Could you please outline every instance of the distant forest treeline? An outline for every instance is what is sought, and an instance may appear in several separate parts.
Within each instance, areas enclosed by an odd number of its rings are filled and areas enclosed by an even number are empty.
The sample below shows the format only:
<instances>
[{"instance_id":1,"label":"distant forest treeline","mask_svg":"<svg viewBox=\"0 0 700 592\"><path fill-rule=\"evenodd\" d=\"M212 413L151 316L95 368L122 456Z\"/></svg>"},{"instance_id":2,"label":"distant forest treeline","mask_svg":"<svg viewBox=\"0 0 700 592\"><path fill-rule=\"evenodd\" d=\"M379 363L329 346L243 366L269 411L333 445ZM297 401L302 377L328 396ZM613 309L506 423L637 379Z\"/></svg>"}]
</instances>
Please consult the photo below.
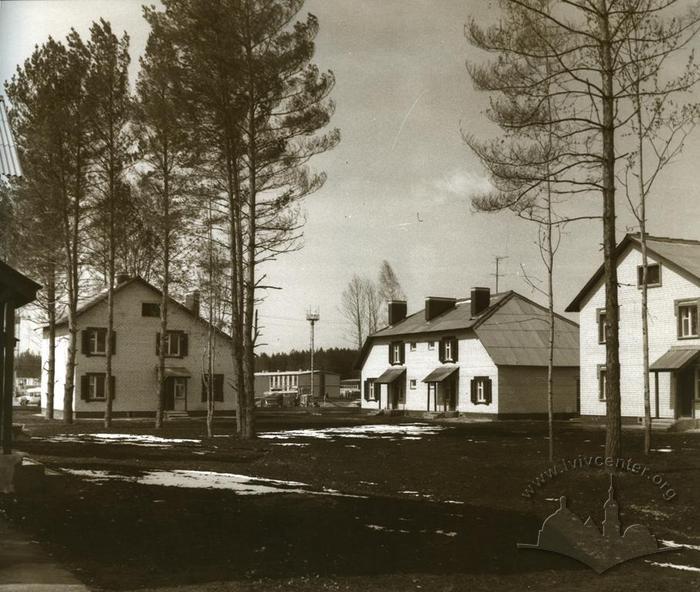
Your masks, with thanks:
<instances>
[{"instance_id":1,"label":"distant forest treeline","mask_svg":"<svg viewBox=\"0 0 700 592\"><path fill-rule=\"evenodd\" d=\"M332 348L326 349L322 348L314 351L314 368L340 373L341 379L359 377L359 371L353 369L358 355L358 350L346 348ZM310 350L292 350L291 352L270 354L261 354L256 357L256 371L277 371L308 370L310 365Z\"/></svg>"}]
</instances>

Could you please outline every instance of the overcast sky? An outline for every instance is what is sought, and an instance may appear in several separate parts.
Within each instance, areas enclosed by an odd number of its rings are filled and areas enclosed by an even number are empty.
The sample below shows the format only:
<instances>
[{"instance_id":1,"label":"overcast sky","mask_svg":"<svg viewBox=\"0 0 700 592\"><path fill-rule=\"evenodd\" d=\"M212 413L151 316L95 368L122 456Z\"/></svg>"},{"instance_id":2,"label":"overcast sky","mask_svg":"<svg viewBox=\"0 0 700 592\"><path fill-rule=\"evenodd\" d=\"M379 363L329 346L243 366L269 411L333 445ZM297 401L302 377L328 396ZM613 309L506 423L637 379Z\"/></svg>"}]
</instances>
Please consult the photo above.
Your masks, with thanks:
<instances>
[{"instance_id":1,"label":"overcast sky","mask_svg":"<svg viewBox=\"0 0 700 592\"><path fill-rule=\"evenodd\" d=\"M314 160L313 166L328 173L326 187L307 199L304 249L284 256L266 269L269 280L283 289L271 293L260 312L267 352L308 347L308 328L304 312L310 304L320 307L321 319L317 326L317 346L351 346L351 330L339 311L340 295L353 274L376 277L383 258L391 262L407 295L409 313L422 308L425 296L466 296L473 285L494 287L495 256L502 256L500 289L513 289L541 301L522 279L521 265L533 276L543 277L534 226L507 214L489 215L470 212L469 195L489 186L481 167L462 142L460 129L482 134L494 132L483 116L487 98L473 90L465 69L465 60L483 58L466 43L462 28L470 16L480 18L493 13L493 3L478 0L307 0L305 10L320 18L316 63L336 74L337 85L333 95L338 107L332 124L342 130L340 147ZM142 0L92 0L0 1L0 80L6 80L33 49L50 35L62 39L72 26L85 35L91 22L103 16L117 31L126 30L131 35L133 64L145 45L147 29L141 15ZM700 211L695 171L700 153L700 139L696 133L680 159L660 179L650 210L649 231L654 234L699 239L698 222ZM561 312L600 262L601 223L587 222L569 226L558 257L556 306ZM621 200L618 239L633 224ZM578 198L593 207L600 198L594 195Z\"/></svg>"}]
</instances>

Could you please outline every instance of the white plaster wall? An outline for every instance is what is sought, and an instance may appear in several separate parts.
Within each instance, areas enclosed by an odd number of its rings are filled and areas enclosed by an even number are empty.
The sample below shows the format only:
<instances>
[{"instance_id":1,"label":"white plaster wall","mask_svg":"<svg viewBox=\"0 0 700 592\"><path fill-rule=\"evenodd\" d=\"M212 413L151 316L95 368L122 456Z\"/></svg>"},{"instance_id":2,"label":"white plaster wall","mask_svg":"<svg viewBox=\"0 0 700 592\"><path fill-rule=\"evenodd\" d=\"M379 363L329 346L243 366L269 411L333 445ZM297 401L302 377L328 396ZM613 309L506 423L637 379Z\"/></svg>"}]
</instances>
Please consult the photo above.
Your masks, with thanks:
<instances>
[{"instance_id":1,"label":"white plaster wall","mask_svg":"<svg viewBox=\"0 0 700 592\"><path fill-rule=\"evenodd\" d=\"M641 300L641 290L637 288L637 267L642 264L641 252L631 246L622 256L618 264L620 317L621 404L623 416L638 417L643 416L643 366ZM700 345L700 339L678 340L677 335L674 300L700 297L700 287L684 276L661 263L661 286L648 290L650 363L656 360L672 346L685 345ZM579 321L581 334L580 347L581 366L581 415L605 415L605 403L598 400L598 364L605 364L605 344L598 344L597 310L605 307L605 293L603 283L599 283L581 309ZM671 376L667 371L659 374L659 417L674 418ZM654 375L650 375L652 417L655 413ZM659 263L650 256L650 262Z\"/></svg>"}]
</instances>

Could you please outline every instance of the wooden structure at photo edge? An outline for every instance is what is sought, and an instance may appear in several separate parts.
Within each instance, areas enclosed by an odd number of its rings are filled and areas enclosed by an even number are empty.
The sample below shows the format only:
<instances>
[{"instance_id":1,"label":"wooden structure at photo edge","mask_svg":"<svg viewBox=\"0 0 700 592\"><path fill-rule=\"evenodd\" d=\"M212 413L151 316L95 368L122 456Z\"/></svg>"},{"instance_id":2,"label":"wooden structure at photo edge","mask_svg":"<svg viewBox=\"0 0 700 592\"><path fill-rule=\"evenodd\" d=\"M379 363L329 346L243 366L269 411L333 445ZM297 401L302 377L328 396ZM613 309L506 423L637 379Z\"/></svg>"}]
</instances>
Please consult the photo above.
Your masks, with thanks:
<instances>
[{"instance_id":1,"label":"wooden structure at photo edge","mask_svg":"<svg viewBox=\"0 0 700 592\"><path fill-rule=\"evenodd\" d=\"M0 400L0 438L3 456L11 454L13 429L12 419L13 415L14 378L14 355L16 343L15 332L15 309L35 301L37 292L41 286L0 260L0 379L1 383Z\"/></svg>"}]
</instances>

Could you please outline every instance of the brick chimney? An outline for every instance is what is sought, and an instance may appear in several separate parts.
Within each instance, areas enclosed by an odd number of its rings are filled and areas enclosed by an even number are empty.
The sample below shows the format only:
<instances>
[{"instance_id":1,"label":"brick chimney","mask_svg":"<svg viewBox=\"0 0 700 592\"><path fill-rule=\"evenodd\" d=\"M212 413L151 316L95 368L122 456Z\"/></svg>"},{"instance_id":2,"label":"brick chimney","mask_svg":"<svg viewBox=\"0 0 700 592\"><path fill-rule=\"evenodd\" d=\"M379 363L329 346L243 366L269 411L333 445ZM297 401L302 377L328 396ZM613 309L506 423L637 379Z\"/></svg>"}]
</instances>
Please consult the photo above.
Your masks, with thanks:
<instances>
[{"instance_id":1,"label":"brick chimney","mask_svg":"<svg viewBox=\"0 0 700 592\"><path fill-rule=\"evenodd\" d=\"M185 305L194 315L198 317L200 313L200 290L194 290L186 295L185 300Z\"/></svg>"},{"instance_id":2,"label":"brick chimney","mask_svg":"<svg viewBox=\"0 0 700 592\"><path fill-rule=\"evenodd\" d=\"M456 303L456 298L427 297L425 301L425 320L429 321L449 310L455 307Z\"/></svg>"},{"instance_id":3,"label":"brick chimney","mask_svg":"<svg viewBox=\"0 0 700 592\"><path fill-rule=\"evenodd\" d=\"M387 303L388 309L388 319L389 325L394 325L401 321L405 319L407 315L407 302L402 300L392 300Z\"/></svg>"},{"instance_id":4,"label":"brick chimney","mask_svg":"<svg viewBox=\"0 0 700 592\"><path fill-rule=\"evenodd\" d=\"M129 274L125 272L121 272L116 275L116 285L120 285L128 281L130 278Z\"/></svg>"},{"instance_id":5,"label":"brick chimney","mask_svg":"<svg viewBox=\"0 0 700 592\"><path fill-rule=\"evenodd\" d=\"M487 287L474 287L471 291L471 317L473 318L479 315L490 306L490 289Z\"/></svg>"}]
</instances>

